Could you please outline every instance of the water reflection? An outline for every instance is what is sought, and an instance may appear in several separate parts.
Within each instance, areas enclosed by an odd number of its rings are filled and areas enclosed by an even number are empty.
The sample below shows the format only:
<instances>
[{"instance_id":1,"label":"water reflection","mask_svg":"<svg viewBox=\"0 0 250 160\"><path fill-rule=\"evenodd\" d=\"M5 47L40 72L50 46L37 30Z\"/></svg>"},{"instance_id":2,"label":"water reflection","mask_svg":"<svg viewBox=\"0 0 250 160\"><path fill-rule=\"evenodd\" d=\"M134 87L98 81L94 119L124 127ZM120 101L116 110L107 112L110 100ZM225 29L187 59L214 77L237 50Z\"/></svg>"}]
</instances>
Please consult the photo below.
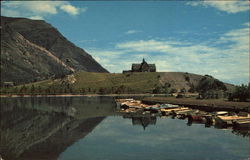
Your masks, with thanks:
<instances>
[{"instance_id":1,"label":"water reflection","mask_svg":"<svg viewBox=\"0 0 250 160\"><path fill-rule=\"evenodd\" d=\"M57 159L60 153L64 151L69 146L79 139L83 138L93 130L107 115L111 115L114 113L115 105L112 98L104 97L80 97L39 97L34 97L30 98L1 98L1 108L0 112L1 122L0 126L1 130L0 153L4 159Z\"/></svg>"},{"instance_id":2,"label":"water reflection","mask_svg":"<svg viewBox=\"0 0 250 160\"><path fill-rule=\"evenodd\" d=\"M195 120L192 118L188 116L186 117L173 115L167 116L161 116L153 114L154 115L148 114L144 115L135 113L126 113L123 116L124 119L131 119L132 123L132 125L141 125L144 130L150 125L156 125L157 121L157 116L161 118L167 118L183 120L186 122L186 125L191 127L193 124L197 124L204 125L205 128L210 128L212 127L216 129L221 129L225 130L226 129L231 130L233 134L235 134L239 136L248 137L250 137L250 126L239 127L227 126L222 126L218 124L215 124L215 126L211 120L203 120L201 119Z\"/></svg>"},{"instance_id":3,"label":"water reflection","mask_svg":"<svg viewBox=\"0 0 250 160\"><path fill-rule=\"evenodd\" d=\"M125 118L121 116L109 116L98 125L93 132L84 138L78 141L73 145L68 148L59 156L59 160L76 160L80 159L101 160L128 160L132 159L155 160L179 160L183 159L187 160L200 159L215 160L213 159L222 160L226 159L231 160L247 159L249 156L249 141L245 138L231 134L229 130L221 130L210 128L201 127L201 124L194 124L190 127L185 124L185 121L177 119L173 119L170 117L154 117L157 119L155 125L148 125L144 131L142 123L138 123L141 125L132 125L133 119L141 121L140 117L129 118Z\"/></svg>"},{"instance_id":4,"label":"water reflection","mask_svg":"<svg viewBox=\"0 0 250 160\"><path fill-rule=\"evenodd\" d=\"M157 120L156 116L123 116L123 118L132 119L132 124L135 125L140 125L143 127L144 131L148 125L155 125Z\"/></svg>"},{"instance_id":5,"label":"water reflection","mask_svg":"<svg viewBox=\"0 0 250 160\"><path fill-rule=\"evenodd\" d=\"M124 159L133 159L133 156L143 159L148 155L136 155L135 150L143 151L148 149L148 154L154 150L152 159L158 156L158 159L165 159L161 156L167 151L170 156L175 149L183 150L178 159L187 154L191 155L189 148L179 148L181 147L191 145L195 148L203 143L209 146L212 145L206 142L209 138L214 138L215 147L218 139L223 138L223 135L211 137L210 133L219 134L213 129L208 132L201 129L213 126L203 122L181 117L161 117L155 114L135 115L137 114L121 114L116 112L116 105L113 98L109 97L38 97L20 98L1 98L0 123L1 134L0 139L0 154L4 159L33 160L71 159L77 154L84 156L88 159L101 159L106 156L106 159L121 159L122 154ZM245 128L229 128L232 133L244 137L249 137L249 130ZM228 142L237 144L238 138L229 136L228 140L224 140L223 144L231 145ZM200 131L204 136L199 141L195 139L192 141L189 139L200 135ZM152 147L157 145L160 149L155 151ZM195 124L200 124L205 126L197 128ZM127 150L130 154L125 154L123 150ZM97 153L105 151L107 155ZM83 148L80 152L78 144ZM219 126L215 126L215 128L224 129ZM80 156L74 159L82 159ZM75 147L77 150L70 150ZM153 126L155 130L150 130ZM149 141L149 139L154 139L154 141ZM184 143L180 146L179 147L179 143ZM150 147L145 148L148 144ZM243 142L241 138L239 142ZM177 148L171 148L172 146Z\"/></svg>"}]
</instances>

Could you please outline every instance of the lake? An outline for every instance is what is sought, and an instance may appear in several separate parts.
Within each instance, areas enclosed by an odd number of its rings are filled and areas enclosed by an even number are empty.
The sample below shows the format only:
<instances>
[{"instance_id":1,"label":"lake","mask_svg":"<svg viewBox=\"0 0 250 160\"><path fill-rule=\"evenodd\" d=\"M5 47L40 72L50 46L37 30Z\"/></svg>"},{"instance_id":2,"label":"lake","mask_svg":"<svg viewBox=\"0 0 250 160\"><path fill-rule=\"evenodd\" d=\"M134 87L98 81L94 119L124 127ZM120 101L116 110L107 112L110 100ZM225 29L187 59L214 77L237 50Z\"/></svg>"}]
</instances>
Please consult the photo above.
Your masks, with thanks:
<instances>
[{"instance_id":1,"label":"lake","mask_svg":"<svg viewBox=\"0 0 250 160\"><path fill-rule=\"evenodd\" d=\"M197 123L191 123L186 120L182 120L172 117L138 116L134 117L116 112L116 104L113 97L14 97L12 98L1 98L1 108L0 112L1 124L1 130L0 153L5 160L11 159L26 160L51 160L55 159L62 160L132 160L136 159L149 160L192 160L196 159L213 160L246 160L250 158L250 131L246 130L235 130L231 128L226 128L222 129Z\"/></svg>"}]
</instances>

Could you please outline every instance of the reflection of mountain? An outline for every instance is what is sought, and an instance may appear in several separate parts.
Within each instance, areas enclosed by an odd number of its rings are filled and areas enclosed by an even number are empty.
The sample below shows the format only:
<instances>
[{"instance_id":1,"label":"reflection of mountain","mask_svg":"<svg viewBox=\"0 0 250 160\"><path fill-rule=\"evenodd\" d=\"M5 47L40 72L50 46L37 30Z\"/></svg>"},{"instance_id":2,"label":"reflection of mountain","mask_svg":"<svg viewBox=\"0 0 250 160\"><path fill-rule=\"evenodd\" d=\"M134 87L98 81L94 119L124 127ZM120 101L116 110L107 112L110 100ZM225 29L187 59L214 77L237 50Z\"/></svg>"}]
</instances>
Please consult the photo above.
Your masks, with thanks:
<instances>
[{"instance_id":1,"label":"reflection of mountain","mask_svg":"<svg viewBox=\"0 0 250 160\"><path fill-rule=\"evenodd\" d=\"M113 107L111 98L74 98L70 97L66 98L51 98L9 98L1 99L1 108L0 112L1 122L0 152L4 159L37 159L35 160L44 159L56 159L59 155L62 152L69 146L79 139L84 137L94 129L108 114L112 114ZM100 112L95 116L96 111Z\"/></svg>"},{"instance_id":2,"label":"reflection of mountain","mask_svg":"<svg viewBox=\"0 0 250 160\"><path fill-rule=\"evenodd\" d=\"M28 156L30 159L40 160L49 159L47 160L57 159L60 154L61 153L69 146L79 139L83 138L95 128L104 118L105 117L98 117L94 118L90 118L85 120L73 120L68 123L63 127L59 129L56 133L49 137L44 141L31 147L30 149L23 152L18 159L25 160L26 160Z\"/></svg>"}]
</instances>

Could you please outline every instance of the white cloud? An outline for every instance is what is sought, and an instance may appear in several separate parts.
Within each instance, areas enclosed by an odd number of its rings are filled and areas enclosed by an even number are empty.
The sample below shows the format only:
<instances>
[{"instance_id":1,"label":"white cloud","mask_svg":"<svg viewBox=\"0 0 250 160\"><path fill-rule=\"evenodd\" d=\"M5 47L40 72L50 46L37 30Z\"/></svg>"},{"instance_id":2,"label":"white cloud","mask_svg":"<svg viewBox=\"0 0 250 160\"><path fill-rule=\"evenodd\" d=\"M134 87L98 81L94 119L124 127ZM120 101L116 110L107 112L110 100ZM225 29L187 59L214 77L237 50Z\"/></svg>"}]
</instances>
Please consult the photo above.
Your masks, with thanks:
<instances>
[{"instance_id":1,"label":"white cloud","mask_svg":"<svg viewBox=\"0 0 250 160\"><path fill-rule=\"evenodd\" d=\"M143 41L145 40L142 40L138 41L133 41L117 44L116 47L120 49L126 49L134 51L143 52L147 51L148 52L163 52L168 50L170 46L167 43L159 41L153 40Z\"/></svg>"},{"instance_id":2,"label":"white cloud","mask_svg":"<svg viewBox=\"0 0 250 160\"><path fill-rule=\"evenodd\" d=\"M132 57L128 57L126 56L127 52L125 51L111 50L113 49L108 50L98 49L84 49L93 56L95 60L99 63L105 68L109 71L112 72L122 72L122 70L126 69L130 69L130 66L133 61L134 60L130 59Z\"/></svg>"},{"instance_id":3,"label":"white cloud","mask_svg":"<svg viewBox=\"0 0 250 160\"><path fill-rule=\"evenodd\" d=\"M74 15L76 15L80 13L80 12L84 12L88 9L86 8L80 8L82 9L73 6L69 4L65 4L67 5L63 5L59 8L61 9L69 14Z\"/></svg>"},{"instance_id":4,"label":"white cloud","mask_svg":"<svg viewBox=\"0 0 250 160\"><path fill-rule=\"evenodd\" d=\"M134 34L139 32L141 31L133 30L127 30L129 31L125 32L125 34Z\"/></svg>"},{"instance_id":5,"label":"white cloud","mask_svg":"<svg viewBox=\"0 0 250 160\"><path fill-rule=\"evenodd\" d=\"M248 23L244 23L243 25L249 27L250 27L250 22L246 22Z\"/></svg>"},{"instance_id":6,"label":"white cloud","mask_svg":"<svg viewBox=\"0 0 250 160\"><path fill-rule=\"evenodd\" d=\"M116 44L114 49L105 50L101 49L90 50L90 53L105 67L111 72L122 72L122 70L129 70L132 63L140 63L143 56L149 63L155 63L157 67L157 71L177 71L194 73L199 74L209 74L224 81L234 83L247 83L249 79L249 28L244 25L244 28L232 30L220 36L220 38L203 42L199 44L194 44L190 42L183 42L180 40L176 41L158 40L154 39L148 40L130 41Z\"/></svg>"},{"instance_id":7,"label":"white cloud","mask_svg":"<svg viewBox=\"0 0 250 160\"><path fill-rule=\"evenodd\" d=\"M86 8L78 8L70 4L70 2L64 1L3 1L5 2L0 2L2 3L1 14L5 16L14 17L24 17L38 19L38 18L43 19L47 16L49 15L53 15L58 14L59 11L63 11L71 15L77 15L81 13L86 11Z\"/></svg>"},{"instance_id":8,"label":"white cloud","mask_svg":"<svg viewBox=\"0 0 250 160\"><path fill-rule=\"evenodd\" d=\"M30 19L37 20L41 20L45 19L41 16L30 16L32 17L27 17Z\"/></svg>"},{"instance_id":9,"label":"white cloud","mask_svg":"<svg viewBox=\"0 0 250 160\"><path fill-rule=\"evenodd\" d=\"M13 17L21 17L21 14L17 11L4 8L1 8L1 15Z\"/></svg>"},{"instance_id":10,"label":"white cloud","mask_svg":"<svg viewBox=\"0 0 250 160\"><path fill-rule=\"evenodd\" d=\"M42 14L40 13L47 14L56 14L57 12L57 7L61 5L63 3L59 1L50 2L46 1L10 1L6 1L3 3L3 7L9 7L7 8L12 9L18 11L19 9L24 10L30 11L30 12L35 13Z\"/></svg>"},{"instance_id":11,"label":"white cloud","mask_svg":"<svg viewBox=\"0 0 250 160\"><path fill-rule=\"evenodd\" d=\"M229 13L236 13L246 11L250 10L249 9L249 1L241 1L237 0L231 1L221 1L206 0L202 1L187 2L188 5L195 6L196 6L213 7L218 9L219 10Z\"/></svg>"}]
</instances>

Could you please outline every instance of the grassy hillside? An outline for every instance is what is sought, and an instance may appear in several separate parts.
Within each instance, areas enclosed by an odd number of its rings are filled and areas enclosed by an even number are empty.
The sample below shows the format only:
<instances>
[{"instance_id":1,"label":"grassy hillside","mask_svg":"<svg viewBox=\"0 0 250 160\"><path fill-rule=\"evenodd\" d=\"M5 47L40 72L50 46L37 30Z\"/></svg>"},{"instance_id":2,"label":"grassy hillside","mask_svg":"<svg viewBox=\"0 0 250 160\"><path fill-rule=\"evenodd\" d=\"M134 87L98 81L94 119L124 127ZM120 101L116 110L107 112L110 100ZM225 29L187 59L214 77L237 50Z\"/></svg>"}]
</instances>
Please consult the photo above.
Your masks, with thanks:
<instances>
[{"instance_id":1,"label":"grassy hillside","mask_svg":"<svg viewBox=\"0 0 250 160\"><path fill-rule=\"evenodd\" d=\"M94 89L104 88L111 89L122 88L123 86L128 90L135 92L141 93L150 92L154 87L154 86L158 84L158 77L161 75L158 73L152 73L144 74L140 73L126 74L103 74L93 73L81 72L75 75L76 81L73 85L73 88L87 88L90 86Z\"/></svg>"},{"instance_id":2,"label":"grassy hillside","mask_svg":"<svg viewBox=\"0 0 250 160\"><path fill-rule=\"evenodd\" d=\"M9 93L22 94L59 94L67 93L80 94L90 94L94 93L101 94L114 93L118 94L123 93L169 93L181 91L190 92L196 91L196 88L200 86L201 80L203 80L205 76L187 73L177 72L158 72L138 73L117 74L105 73L83 72L78 72L61 79L47 80L9 88L2 89L1 92L3 94ZM231 89L233 85L226 85L227 89ZM212 79L214 78L208 77L207 79Z\"/></svg>"}]
</instances>

